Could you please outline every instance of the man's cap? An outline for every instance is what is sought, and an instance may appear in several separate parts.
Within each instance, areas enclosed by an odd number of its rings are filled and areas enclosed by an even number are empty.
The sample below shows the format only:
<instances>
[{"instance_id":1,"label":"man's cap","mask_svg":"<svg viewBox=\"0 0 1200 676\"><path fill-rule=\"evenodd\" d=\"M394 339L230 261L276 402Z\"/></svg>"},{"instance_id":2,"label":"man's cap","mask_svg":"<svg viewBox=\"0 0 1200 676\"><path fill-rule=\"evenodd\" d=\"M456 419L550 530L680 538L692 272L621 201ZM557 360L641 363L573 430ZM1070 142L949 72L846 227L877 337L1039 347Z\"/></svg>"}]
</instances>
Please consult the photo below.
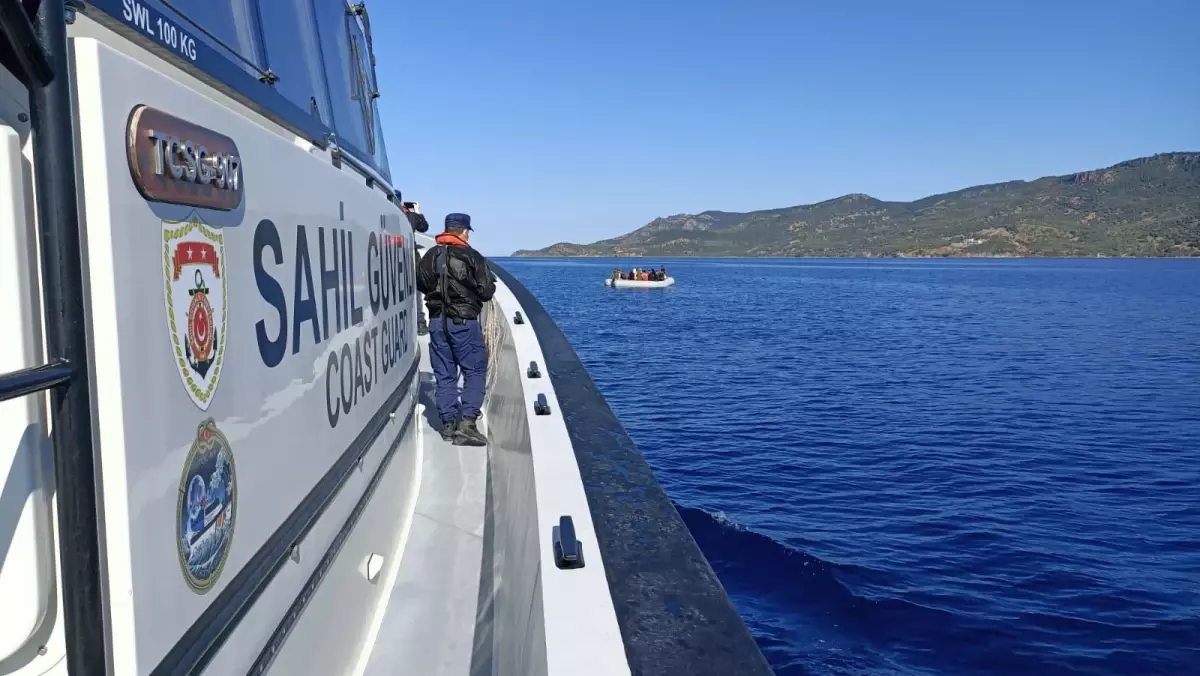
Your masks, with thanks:
<instances>
[{"instance_id":1,"label":"man's cap","mask_svg":"<svg viewBox=\"0 0 1200 676\"><path fill-rule=\"evenodd\" d=\"M445 218L445 229L458 228L468 230L473 230L471 226L471 220L469 215L462 213L450 213Z\"/></svg>"}]
</instances>

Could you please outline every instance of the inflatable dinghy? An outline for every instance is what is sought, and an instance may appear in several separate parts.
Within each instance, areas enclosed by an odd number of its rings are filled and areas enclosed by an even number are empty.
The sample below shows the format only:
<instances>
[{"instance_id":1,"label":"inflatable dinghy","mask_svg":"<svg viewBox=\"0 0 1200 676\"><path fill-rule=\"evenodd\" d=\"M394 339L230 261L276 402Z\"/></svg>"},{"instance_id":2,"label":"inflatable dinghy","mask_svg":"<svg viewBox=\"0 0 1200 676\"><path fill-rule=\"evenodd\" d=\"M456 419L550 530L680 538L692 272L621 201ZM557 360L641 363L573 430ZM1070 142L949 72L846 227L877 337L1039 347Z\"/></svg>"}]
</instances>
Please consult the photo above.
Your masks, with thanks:
<instances>
[{"instance_id":1,"label":"inflatable dinghy","mask_svg":"<svg viewBox=\"0 0 1200 676\"><path fill-rule=\"evenodd\" d=\"M611 278L605 279L605 286L615 288L664 288L674 285L674 278L669 276L660 281L627 280L623 279L615 280Z\"/></svg>"}]
</instances>

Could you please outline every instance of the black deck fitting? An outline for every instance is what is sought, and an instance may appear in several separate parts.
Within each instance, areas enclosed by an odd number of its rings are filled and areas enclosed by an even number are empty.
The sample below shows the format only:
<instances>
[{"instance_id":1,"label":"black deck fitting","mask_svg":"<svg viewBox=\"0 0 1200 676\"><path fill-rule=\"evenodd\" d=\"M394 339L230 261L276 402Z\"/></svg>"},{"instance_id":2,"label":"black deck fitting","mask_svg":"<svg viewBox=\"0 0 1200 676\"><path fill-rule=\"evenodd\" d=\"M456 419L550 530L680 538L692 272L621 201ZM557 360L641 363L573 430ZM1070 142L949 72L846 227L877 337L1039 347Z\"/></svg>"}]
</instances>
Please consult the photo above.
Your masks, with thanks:
<instances>
[{"instance_id":1,"label":"black deck fitting","mask_svg":"<svg viewBox=\"0 0 1200 676\"><path fill-rule=\"evenodd\" d=\"M533 378L540 378L541 374L537 365L536 361L531 361L527 370L527 376L532 379Z\"/></svg>"},{"instance_id":2,"label":"black deck fitting","mask_svg":"<svg viewBox=\"0 0 1200 676\"><path fill-rule=\"evenodd\" d=\"M534 403L535 415L550 415L550 407L544 393L539 393Z\"/></svg>"},{"instance_id":3,"label":"black deck fitting","mask_svg":"<svg viewBox=\"0 0 1200 676\"><path fill-rule=\"evenodd\" d=\"M572 518L569 514L560 517L559 524L553 528L553 550L556 568L565 569L583 568L585 564L583 559L582 544L577 540Z\"/></svg>"},{"instance_id":4,"label":"black deck fitting","mask_svg":"<svg viewBox=\"0 0 1200 676\"><path fill-rule=\"evenodd\" d=\"M516 311L514 315L514 323L518 325L525 324L525 321L520 311Z\"/></svg>"}]
</instances>

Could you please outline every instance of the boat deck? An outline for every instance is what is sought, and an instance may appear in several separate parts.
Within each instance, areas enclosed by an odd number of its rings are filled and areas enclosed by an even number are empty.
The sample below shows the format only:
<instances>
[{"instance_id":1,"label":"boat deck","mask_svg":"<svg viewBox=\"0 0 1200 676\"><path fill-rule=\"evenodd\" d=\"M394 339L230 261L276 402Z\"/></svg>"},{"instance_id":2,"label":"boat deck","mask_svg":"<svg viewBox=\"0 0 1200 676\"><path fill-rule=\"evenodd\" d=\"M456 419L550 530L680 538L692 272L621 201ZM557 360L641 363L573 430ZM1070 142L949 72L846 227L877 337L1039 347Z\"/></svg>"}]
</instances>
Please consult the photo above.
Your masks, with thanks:
<instances>
[{"instance_id":1,"label":"boat deck","mask_svg":"<svg viewBox=\"0 0 1200 676\"><path fill-rule=\"evenodd\" d=\"M420 350L420 387L417 406L418 442L422 449L420 485L413 518L396 576L365 672L366 676L407 673L429 676L455 676L471 674L479 593L485 514L487 471L487 447L457 447L441 439L435 403L433 374L429 361L428 335L418 339Z\"/></svg>"}]
</instances>

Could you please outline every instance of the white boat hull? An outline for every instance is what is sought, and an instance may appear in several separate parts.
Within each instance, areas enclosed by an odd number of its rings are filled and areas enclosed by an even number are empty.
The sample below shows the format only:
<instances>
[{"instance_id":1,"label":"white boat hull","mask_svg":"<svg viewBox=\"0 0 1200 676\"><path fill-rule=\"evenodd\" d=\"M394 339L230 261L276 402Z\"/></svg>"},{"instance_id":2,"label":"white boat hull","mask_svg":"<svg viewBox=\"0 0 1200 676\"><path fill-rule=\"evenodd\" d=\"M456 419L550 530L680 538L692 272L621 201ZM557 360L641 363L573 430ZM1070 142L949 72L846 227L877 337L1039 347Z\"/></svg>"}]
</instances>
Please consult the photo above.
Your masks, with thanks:
<instances>
[{"instance_id":1,"label":"white boat hull","mask_svg":"<svg viewBox=\"0 0 1200 676\"><path fill-rule=\"evenodd\" d=\"M667 276L664 280L657 281L626 280L622 279L614 280L610 278L605 280L605 286L613 288L665 288L674 285L674 278Z\"/></svg>"}]
</instances>

